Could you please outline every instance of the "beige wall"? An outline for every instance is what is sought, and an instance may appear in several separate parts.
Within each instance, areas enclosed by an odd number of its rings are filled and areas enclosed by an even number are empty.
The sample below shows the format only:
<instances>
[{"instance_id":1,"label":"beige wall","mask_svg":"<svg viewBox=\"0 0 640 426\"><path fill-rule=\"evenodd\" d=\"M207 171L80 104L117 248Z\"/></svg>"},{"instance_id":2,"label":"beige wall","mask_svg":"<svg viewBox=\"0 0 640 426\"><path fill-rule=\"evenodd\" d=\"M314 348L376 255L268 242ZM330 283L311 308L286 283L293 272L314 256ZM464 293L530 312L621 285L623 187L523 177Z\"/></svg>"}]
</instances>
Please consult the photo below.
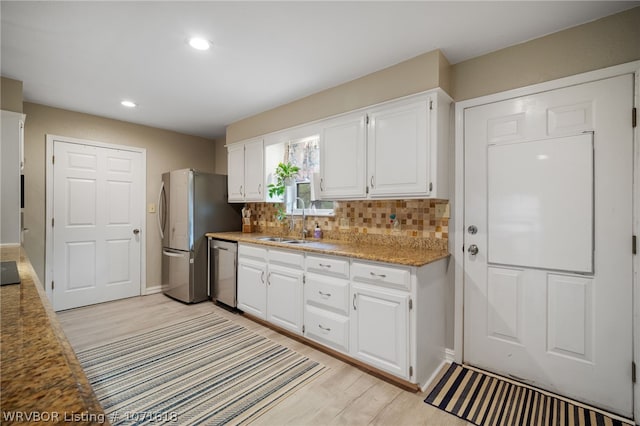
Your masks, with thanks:
<instances>
[{"instance_id":1,"label":"beige wall","mask_svg":"<svg viewBox=\"0 0 640 426\"><path fill-rule=\"evenodd\" d=\"M453 65L449 64L440 51L433 51L361 78L231 124L227 129L227 141L230 143L326 117L398 97L419 92L440 86L457 101L499 92L632 61L640 59L640 6L627 11ZM454 285L452 281L446 296L446 347L453 348Z\"/></svg>"},{"instance_id":2,"label":"beige wall","mask_svg":"<svg viewBox=\"0 0 640 426\"><path fill-rule=\"evenodd\" d=\"M226 141L231 143L327 117L385 101L439 87L448 92L450 82L448 74L449 64L440 50L426 53L393 66L276 108L234 123L227 127Z\"/></svg>"},{"instance_id":3,"label":"beige wall","mask_svg":"<svg viewBox=\"0 0 640 426\"><path fill-rule=\"evenodd\" d=\"M452 95L455 100L459 101L543 82L624 63L640 59L640 6L627 11L530 41L462 62L452 66Z\"/></svg>"},{"instance_id":4,"label":"beige wall","mask_svg":"<svg viewBox=\"0 0 640 426\"><path fill-rule=\"evenodd\" d=\"M5 77L1 77L0 82L0 109L3 110L21 113L23 112L23 82Z\"/></svg>"},{"instance_id":5,"label":"beige wall","mask_svg":"<svg viewBox=\"0 0 640 426\"><path fill-rule=\"evenodd\" d=\"M45 166L46 134L71 137L113 144L132 146L146 149L147 170L146 181L146 197L145 204L156 203L162 172L183 168L194 168L202 171L213 172L215 167L214 141L149 127L45 106L32 103L24 103L24 112L27 116L25 128L25 207L24 226L29 229L25 234L23 245L40 279L44 283L45 257ZM161 242L156 226L156 214L146 213L146 229L142 230L146 238L146 287L160 286L161 272Z\"/></svg>"},{"instance_id":6,"label":"beige wall","mask_svg":"<svg viewBox=\"0 0 640 426\"><path fill-rule=\"evenodd\" d=\"M227 152L226 143L225 139L217 139L215 142L214 152L215 162L214 172L218 174L222 174L227 175L228 173Z\"/></svg>"},{"instance_id":7,"label":"beige wall","mask_svg":"<svg viewBox=\"0 0 640 426\"><path fill-rule=\"evenodd\" d=\"M227 128L227 142L230 143L305 123L399 97L427 90L440 86L457 101L499 92L632 61L640 59L640 6L627 11L459 63L451 66L440 50L432 51L363 77L230 124Z\"/></svg>"}]
</instances>

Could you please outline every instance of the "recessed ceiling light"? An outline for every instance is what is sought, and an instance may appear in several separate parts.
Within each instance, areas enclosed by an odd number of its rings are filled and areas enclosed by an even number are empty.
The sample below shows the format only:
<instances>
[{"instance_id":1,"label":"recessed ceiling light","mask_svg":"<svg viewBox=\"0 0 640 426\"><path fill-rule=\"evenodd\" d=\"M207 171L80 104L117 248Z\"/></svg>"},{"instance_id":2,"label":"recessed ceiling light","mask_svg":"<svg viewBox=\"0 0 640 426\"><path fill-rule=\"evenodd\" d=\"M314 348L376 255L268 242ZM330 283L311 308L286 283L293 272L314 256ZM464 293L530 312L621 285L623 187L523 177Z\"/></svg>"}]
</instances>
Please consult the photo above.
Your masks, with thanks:
<instances>
[{"instance_id":1,"label":"recessed ceiling light","mask_svg":"<svg viewBox=\"0 0 640 426\"><path fill-rule=\"evenodd\" d=\"M127 100L123 100L122 102L121 100L121 105L122 105L129 108L133 108L137 106L137 104L131 101Z\"/></svg>"},{"instance_id":2,"label":"recessed ceiling light","mask_svg":"<svg viewBox=\"0 0 640 426\"><path fill-rule=\"evenodd\" d=\"M195 49L200 50L208 50L210 47L210 43L208 40L200 38L194 37L189 40L189 45Z\"/></svg>"}]
</instances>

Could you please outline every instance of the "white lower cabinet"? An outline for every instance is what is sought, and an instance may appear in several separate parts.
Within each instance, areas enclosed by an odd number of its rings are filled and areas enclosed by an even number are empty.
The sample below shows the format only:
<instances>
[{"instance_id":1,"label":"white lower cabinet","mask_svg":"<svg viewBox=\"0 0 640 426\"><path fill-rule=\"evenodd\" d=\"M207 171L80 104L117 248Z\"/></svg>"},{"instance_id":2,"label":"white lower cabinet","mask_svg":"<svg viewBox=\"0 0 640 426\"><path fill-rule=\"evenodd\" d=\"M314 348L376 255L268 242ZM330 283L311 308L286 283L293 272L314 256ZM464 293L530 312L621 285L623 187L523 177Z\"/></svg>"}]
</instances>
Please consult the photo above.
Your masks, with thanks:
<instances>
[{"instance_id":1,"label":"white lower cabinet","mask_svg":"<svg viewBox=\"0 0 640 426\"><path fill-rule=\"evenodd\" d=\"M302 335L303 316L302 301L303 277L303 270L277 265L269 264L269 269L267 283L267 321L288 330Z\"/></svg>"},{"instance_id":2,"label":"white lower cabinet","mask_svg":"<svg viewBox=\"0 0 640 426\"><path fill-rule=\"evenodd\" d=\"M424 388L444 361L444 292L448 259L440 260L421 267L414 267L307 253L269 248L248 244L240 244L238 264L238 308L248 313L376 368Z\"/></svg>"},{"instance_id":3,"label":"white lower cabinet","mask_svg":"<svg viewBox=\"0 0 640 426\"><path fill-rule=\"evenodd\" d=\"M305 309L304 313L305 331L304 335L308 338L345 354L349 354L350 328L349 293L350 289L349 274L349 259L327 256L321 256L308 254L306 261L306 275L304 291L304 299Z\"/></svg>"},{"instance_id":4,"label":"white lower cabinet","mask_svg":"<svg viewBox=\"0 0 640 426\"><path fill-rule=\"evenodd\" d=\"M302 299L304 254L285 250L269 249L252 245L240 244L238 251L238 264L237 287L238 309L290 331L302 335L303 315L303 297Z\"/></svg>"},{"instance_id":5,"label":"white lower cabinet","mask_svg":"<svg viewBox=\"0 0 640 426\"><path fill-rule=\"evenodd\" d=\"M350 331L349 327L350 319L345 316L336 314L330 311L319 308L312 305L306 304L304 313L305 317L305 331L304 336L311 340L315 341L331 348L347 354L349 353L349 337Z\"/></svg>"},{"instance_id":6,"label":"white lower cabinet","mask_svg":"<svg viewBox=\"0 0 640 426\"><path fill-rule=\"evenodd\" d=\"M388 289L366 284L352 283L351 290L352 309L351 316L351 355L355 358L405 379L410 380L409 367L409 293Z\"/></svg>"},{"instance_id":7,"label":"white lower cabinet","mask_svg":"<svg viewBox=\"0 0 640 426\"><path fill-rule=\"evenodd\" d=\"M238 309L248 313L261 319L266 319L267 307L267 287L266 283L267 273L267 249L240 244L238 250L237 291Z\"/></svg>"}]
</instances>

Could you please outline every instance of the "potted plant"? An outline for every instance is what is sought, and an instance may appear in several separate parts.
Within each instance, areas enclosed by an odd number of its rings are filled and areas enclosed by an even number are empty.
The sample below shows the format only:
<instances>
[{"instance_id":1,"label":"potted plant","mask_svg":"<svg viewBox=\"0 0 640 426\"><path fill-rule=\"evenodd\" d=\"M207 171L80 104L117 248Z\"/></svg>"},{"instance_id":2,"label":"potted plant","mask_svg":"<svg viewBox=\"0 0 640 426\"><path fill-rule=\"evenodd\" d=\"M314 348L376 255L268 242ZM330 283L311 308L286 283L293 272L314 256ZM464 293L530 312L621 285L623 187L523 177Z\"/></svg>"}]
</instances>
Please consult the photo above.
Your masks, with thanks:
<instances>
[{"instance_id":1,"label":"potted plant","mask_svg":"<svg viewBox=\"0 0 640 426\"><path fill-rule=\"evenodd\" d=\"M272 183L268 185L268 191L269 197L280 197L285 195L286 187L288 184L292 183L292 180L300 170L299 167L293 165L289 162L285 163L280 162L275 170L276 184ZM276 213L276 219L282 222L286 219L286 208L285 210L286 199Z\"/></svg>"}]
</instances>

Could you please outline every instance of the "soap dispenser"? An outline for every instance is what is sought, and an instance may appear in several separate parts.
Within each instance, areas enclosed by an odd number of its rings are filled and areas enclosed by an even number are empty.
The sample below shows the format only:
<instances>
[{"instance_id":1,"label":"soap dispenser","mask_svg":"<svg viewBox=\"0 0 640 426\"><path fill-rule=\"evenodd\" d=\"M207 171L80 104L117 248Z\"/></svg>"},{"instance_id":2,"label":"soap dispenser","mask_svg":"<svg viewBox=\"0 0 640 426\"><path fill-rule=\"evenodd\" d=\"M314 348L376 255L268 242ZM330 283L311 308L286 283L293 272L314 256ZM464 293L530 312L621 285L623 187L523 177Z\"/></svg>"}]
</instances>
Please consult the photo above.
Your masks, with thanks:
<instances>
[{"instance_id":1,"label":"soap dispenser","mask_svg":"<svg viewBox=\"0 0 640 426\"><path fill-rule=\"evenodd\" d=\"M317 222L316 221L314 232L314 238L318 239L322 238L322 231L319 226Z\"/></svg>"}]
</instances>

